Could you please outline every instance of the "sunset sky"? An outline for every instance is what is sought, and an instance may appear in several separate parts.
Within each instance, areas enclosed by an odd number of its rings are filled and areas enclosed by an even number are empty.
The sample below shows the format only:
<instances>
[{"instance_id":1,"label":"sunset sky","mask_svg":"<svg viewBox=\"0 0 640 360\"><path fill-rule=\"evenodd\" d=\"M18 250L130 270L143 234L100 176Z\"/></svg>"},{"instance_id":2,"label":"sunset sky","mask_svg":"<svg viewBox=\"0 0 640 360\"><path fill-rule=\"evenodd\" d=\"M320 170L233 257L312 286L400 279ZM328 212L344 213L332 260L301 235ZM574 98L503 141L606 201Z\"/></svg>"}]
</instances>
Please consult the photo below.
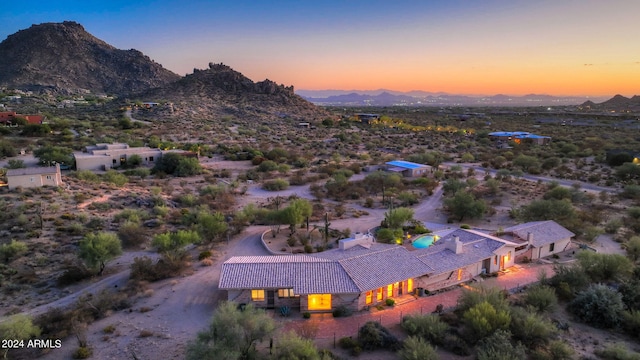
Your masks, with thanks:
<instances>
[{"instance_id":1,"label":"sunset sky","mask_svg":"<svg viewBox=\"0 0 640 360\"><path fill-rule=\"evenodd\" d=\"M401 91L418 90L464 94L536 94L604 96L640 94L640 42L637 38L640 0L508 0L378 1L374 0L272 1L175 1L171 0L47 1L23 0L3 4L0 13L0 40L33 24L71 20L81 23L88 32L120 49L136 48L167 68L181 75L205 68L209 62L225 63L255 81L268 79L300 89L315 90L325 89L368 90L383 88Z\"/></svg>"}]
</instances>

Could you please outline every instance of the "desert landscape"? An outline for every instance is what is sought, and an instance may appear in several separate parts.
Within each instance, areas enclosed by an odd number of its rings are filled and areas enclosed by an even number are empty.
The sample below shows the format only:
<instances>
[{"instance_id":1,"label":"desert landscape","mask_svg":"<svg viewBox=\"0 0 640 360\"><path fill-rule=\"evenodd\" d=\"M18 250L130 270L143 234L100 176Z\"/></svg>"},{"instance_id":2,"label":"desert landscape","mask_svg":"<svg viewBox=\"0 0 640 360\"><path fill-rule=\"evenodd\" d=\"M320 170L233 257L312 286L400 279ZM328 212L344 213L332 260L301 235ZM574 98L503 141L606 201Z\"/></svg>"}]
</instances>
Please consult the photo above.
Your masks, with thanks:
<instances>
[{"instance_id":1,"label":"desert landscape","mask_svg":"<svg viewBox=\"0 0 640 360\"><path fill-rule=\"evenodd\" d=\"M0 334L3 357L14 359L514 359L639 359L640 301L640 223L639 96L614 95L597 101L577 96L480 96L419 92L340 93L320 97L268 79L255 82L227 64L212 62L181 77L137 50L120 50L88 32L76 21L37 24L10 35L0 43L0 214Z\"/></svg>"}]
</instances>

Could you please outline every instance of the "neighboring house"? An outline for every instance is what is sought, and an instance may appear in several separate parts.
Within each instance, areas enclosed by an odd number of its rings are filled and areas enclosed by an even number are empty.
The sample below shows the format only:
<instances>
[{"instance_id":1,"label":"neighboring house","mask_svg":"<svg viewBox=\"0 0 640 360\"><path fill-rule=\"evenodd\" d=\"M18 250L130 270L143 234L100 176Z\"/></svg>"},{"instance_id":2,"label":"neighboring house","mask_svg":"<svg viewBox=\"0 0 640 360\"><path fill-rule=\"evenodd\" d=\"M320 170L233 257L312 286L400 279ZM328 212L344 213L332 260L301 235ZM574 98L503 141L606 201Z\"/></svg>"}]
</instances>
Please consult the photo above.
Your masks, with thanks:
<instances>
[{"instance_id":1,"label":"neighboring house","mask_svg":"<svg viewBox=\"0 0 640 360\"><path fill-rule=\"evenodd\" d=\"M418 287L432 291L467 281L480 274L498 272L514 265L515 244L477 231L458 229L446 235L429 248L411 251L401 246L373 242L371 237L357 234L355 238L340 241L339 248L318 253L303 255L255 256L232 257L223 264L218 288L227 290L227 300L242 303L252 303L257 306L271 308L285 306L300 308L300 311L330 311L339 306L345 306L355 311L384 302L389 298L395 298L411 293Z\"/></svg>"},{"instance_id":2,"label":"neighboring house","mask_svg":"<svg viewBox=\"0 0 640 360\"><path fill-rule=\"evenodd\" d=\"M503 229L504 233L501 237L511 237L514 242L518 244L516 256L520 259L526 257L530 260L538 259L564 251L569 246L571 239L575 234L550 219L546 221L539 221L524 223Z\"/></svg>"},{"instance_id":3,"label":"neighboring house","mask_svg":"<svg viewBox=\"0 0 640 360\"><path fill-rule=\"evenodd\" d=\"M398 160L386 162L387 167L386 169L387 171L400 173L406 177L418 177L426 174L430 171L431 167L428 165L420 164L406 161Z\"/></svg>"},{"instance_id":4,"label":"neighboring house","mask_svg":"<svg viewBox=\"0 0 640 360\"><path fill-rule=\"evenodd\" d=\"M46 117L42 115L24 115L23 117L25 118L28 124L42 124L46 122Z\"/></svg>"},{"instance_id":5,"label":"neighboring house","mask_svg":"<svg viewBox=\"0 0 640 360\"><path fill-rule=\"evenodd\" d=\"M163 153L160 149L145 147L138 147L130 148L128 144L117 143L113 144L106 144L102 143L86 147L84 153L74 153L74 156L77 170L105 170L119 167L125 164L128 158L135 154L141 157L143 165L152 165L160 159Z\"/></svg>"},{"instance_id":6,"label":"neighboring house","mask_svg":"<svg viewBox=\"0 0 640 360\"><path fill-rule=\"evenodd\" d=\"M364 113L358 113L353 116L358 120L365 124L368 124L372 122L380 119L380 115L378 114Z\"/></svg>"},{"instance_id":7,"label":"neighboring house","mask_svg":"<svg viewBox=\"0 0 640 360\"><path fill-rule=\"evenodd\" d=\"M538 135L527 132L493 132L488 134L489 138L501 142L508 142L512 141L517 144L530 144L543 145L547 144L551 142L551 137Z\"/></svg>"},{"instance_id":8,"label":"neighboring house","mask_svg":"<svg viewBox=\"0 0 640 360\"><path fill-rule=\"evenodd\" d=\"M0 112L0 123L3 124L15 124L15 122L14 120L17 115L17 113L15 112Z\"/></svg>"},{"instance_id":9,"label":"neighboring house","mask_svg":"<svg viewBox=\"0 0 640 360\"><path fill-rule=\"evenodd\" d=\"M22 115L15 112L0 112L0 124L16 124L15 117L20 117L25 119L28 124L42 124L46 122L46 117L42 115Z\"/></svg>"},{"instance_id":10,"label":"neighboring house","mask_svg":"<svg viewBox=\"0 0 640 360\"><path fill-rule=\"evenodd\" d=\"M7 180L9 189L14 189L18 187L28 188L46 186L61 186L63 183L61 177L60 165L58 164L53 167L37 167L13 169L7 170Z\"/></svg>"}]
</instances>

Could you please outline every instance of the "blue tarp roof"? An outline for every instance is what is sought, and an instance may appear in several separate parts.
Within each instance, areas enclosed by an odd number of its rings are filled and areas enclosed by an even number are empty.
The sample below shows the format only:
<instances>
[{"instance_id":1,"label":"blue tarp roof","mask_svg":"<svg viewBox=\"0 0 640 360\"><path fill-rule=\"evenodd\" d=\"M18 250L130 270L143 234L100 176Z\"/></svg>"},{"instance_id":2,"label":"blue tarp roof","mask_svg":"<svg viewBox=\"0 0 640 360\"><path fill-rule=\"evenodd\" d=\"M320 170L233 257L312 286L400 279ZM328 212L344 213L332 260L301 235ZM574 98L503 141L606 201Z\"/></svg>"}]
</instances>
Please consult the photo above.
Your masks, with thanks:
<instances>
[{"instance_id":1,"label":"blue tarp roof","mask_svg":"<svg viewBox=\"0 0 640 360\"><path fill-rule=\"evenodd\" d=\"M390 161L386 163L388 165L400 167L407 169L415 169L425 167L427 166L425 165L411 162L399 160L393 160L395 161Z\"/></svg>"}]
</instances>

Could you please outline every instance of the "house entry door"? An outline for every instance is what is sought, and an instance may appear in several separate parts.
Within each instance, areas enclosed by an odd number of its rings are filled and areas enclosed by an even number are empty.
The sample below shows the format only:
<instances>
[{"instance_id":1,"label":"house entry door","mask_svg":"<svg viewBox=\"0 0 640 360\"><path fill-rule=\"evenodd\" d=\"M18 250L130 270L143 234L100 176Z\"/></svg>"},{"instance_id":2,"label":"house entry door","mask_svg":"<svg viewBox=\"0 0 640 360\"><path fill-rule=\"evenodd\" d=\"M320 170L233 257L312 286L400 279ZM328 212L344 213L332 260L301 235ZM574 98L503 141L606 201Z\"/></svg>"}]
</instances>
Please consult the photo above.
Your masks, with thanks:
<instances>
[{"instance_id":1,"label":"house entry door","mask_svg":"<svg viewBox=\"0 0 640 360\"><path fill-rule=\"evenodd\" d=\"M274 293L276 293L272 290L267 290L267 308L272 309L274 308Z\"/></svg>"}]
</instances>

